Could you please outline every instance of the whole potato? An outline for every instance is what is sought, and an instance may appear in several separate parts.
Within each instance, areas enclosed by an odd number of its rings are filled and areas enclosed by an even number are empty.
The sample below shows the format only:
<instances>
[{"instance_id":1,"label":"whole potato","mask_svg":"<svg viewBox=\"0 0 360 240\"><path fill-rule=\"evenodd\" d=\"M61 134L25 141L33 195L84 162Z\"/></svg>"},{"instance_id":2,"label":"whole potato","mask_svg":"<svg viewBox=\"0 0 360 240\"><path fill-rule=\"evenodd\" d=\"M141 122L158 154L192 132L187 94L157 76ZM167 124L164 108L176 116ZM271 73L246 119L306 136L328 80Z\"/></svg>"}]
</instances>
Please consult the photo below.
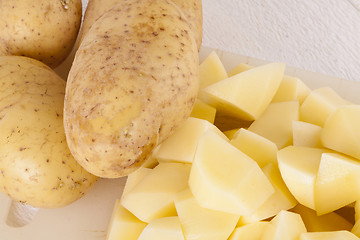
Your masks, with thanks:
<instances>
[{"instance_id":1,"label":"whole potato","mask_svg":"<svg viewBox=\"0 0 360 240\"><path fill-rule=\"evenodd\" d=\"M69 147L75 158L85 169L98 176L110 178L114 178L126 175L137 169L149 155L155 146L166 138L190 115L198 91L198 55L196 43L188 24L178 9L171 1L163 0L123 0L94 23L85 37L76 54L67 82L64 111L64 121L65 131Z\"/></svg>"},{"instance_id":2,"label":"whole potato","mask_svg":"<svg viewBox=\"0 0 360 240\"><path fill-rule=\"evenodd\" d=\"M10 55L27 56L39 60L52 67L59 65L70 53L77 37L81 21L82 13L82 5L81 0L0 0L0 55Z\"/></svg>"},{"instance_id":3,"label":"whole potato","mask_svg":"<svg viewBox=\"0 0 360 240\"><path fill-rule=\"evenodd\" d=\"M0 94L0 190L15 200L35 207L52 208L64 206L82 197L96 182L97 178L83 169L72 156L68 148L63 127L63 107L65 87L65 81L60 78L46 65L36 60L25 57L15 56L0 56L0 83L1 87Z\"/></svg>"},{"instance_id":4,"label":"whole potato","mask_svg":"<svg viewBox=\"0 0 360 240\"><path fill-rule=\"evenodd\" d=\"M183 12L195 36L198 49L200 48L202 41L202 0L172 0ZM84 36L89 30L95 21L99 18L106 12L112 8L116 3L121 2L121 0L89 0L86 10L83 23L82 24L79 35L79 42L81 43Z\"/></svg>"}]
</instances>

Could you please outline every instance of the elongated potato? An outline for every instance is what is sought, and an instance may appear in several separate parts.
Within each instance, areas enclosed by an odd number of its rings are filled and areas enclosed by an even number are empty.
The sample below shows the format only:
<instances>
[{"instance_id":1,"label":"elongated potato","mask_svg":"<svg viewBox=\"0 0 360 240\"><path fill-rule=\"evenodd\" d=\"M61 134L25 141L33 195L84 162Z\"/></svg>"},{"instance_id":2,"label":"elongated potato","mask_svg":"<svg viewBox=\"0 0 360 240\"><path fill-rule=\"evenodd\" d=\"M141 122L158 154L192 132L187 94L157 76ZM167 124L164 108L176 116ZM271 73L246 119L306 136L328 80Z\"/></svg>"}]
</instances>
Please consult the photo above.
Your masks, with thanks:
<instances>
[{"instance_id":1,"label":"elongated potato","mask_svg":"<svg viewBox=\"0 0 360 240\"><path fill-rule=\"evenodd\" d=\"M84 39L77 52L67 81L64 111L64 121L65 131L69 147L76 160L88 171L98 176L110 178L114 178L126 175L137 169L145 160L154 147L166 138L190 115L198 90L198 56L196 43L188 24L178 9L171 1L163 0L123 0L94 23Z\"/></svg>"},{"instance_id":2,"label":"elongated potato","mask_svg":"<svg viewBox=\"0 0 360 240\"><path fill-rule=\"evenodd\" d=\"M37 0L33 1L29 0L0 0L0 55L14 55L31 57L41 61L52 67L59 65L69 54L75 42L80 26L82 14L82 7L81 0Z\"/></svg>"},{"instance_id":3,"label":"elongated potato","mask_svg":"<svg viewBox=\"0 0 360 240\"><path fill-rule=\"evenodd\" d=\"M202 41L202 0L172 0L183 12L195 36L198 49L200 48ZM89 0L86 10L83 23L82 24L79 35L79 42L82 42L83 38L95 21L99 18L106 12L112 8L117 3L121 2L123 0Z\"/></svg>"},{"instance_id":4,"label":"elongated potato","mask_svg":"<svg viewBox=\"0 0 360 240\"><path fill-rule=\"evenodd\" d=\"M48 208L62 207L82 197L94 184L97 178L83 169L72 156L66 143L62 120L65 85L65 81L56 75L51 69L41 62L26 57L8 56L0 56L0 83L1 87L0 96L0 190L15 200L37 207Z\"/></svg>"}]
</instances>

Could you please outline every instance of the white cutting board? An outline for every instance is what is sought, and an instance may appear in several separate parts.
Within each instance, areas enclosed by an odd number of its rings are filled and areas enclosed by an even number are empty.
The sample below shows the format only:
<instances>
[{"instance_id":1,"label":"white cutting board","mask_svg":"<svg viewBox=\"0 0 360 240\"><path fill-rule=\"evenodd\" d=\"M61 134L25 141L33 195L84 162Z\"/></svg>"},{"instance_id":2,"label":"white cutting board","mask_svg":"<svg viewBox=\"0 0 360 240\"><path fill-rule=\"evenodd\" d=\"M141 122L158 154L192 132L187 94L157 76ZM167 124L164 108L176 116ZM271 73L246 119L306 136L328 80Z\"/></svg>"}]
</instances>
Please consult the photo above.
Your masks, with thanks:
<instances>
[{"instance_id":1,"label":"white cutting board","mask_svg":"<svg viewBox=\"0 0 360 240\"><path fill-rule=\"evenodd\" d=\"M66 207L59 209L41 209L30 224L22 228L11 228L6 225L5 222L10 201L4 194L0 193L0 240L100 240L104 240L106 236L107 227L110 220L112 209L115 203L115 199L120 198L125 181L125 177L117 180L100 179L93 189L81 199ZM331 86L344 97L357 103L360 103L360 82L354 82L298 69L287 67L287 75L297 76L307 83L312 88L316 88L322 86ZM228 70L240 63L248 63L254 65L260 65L266 63L265 61L253 58L224 52L217 50L219 56ZM213 49L203 47L200 52L200 60L204 59Z\"/></svg>"}]
</instances>

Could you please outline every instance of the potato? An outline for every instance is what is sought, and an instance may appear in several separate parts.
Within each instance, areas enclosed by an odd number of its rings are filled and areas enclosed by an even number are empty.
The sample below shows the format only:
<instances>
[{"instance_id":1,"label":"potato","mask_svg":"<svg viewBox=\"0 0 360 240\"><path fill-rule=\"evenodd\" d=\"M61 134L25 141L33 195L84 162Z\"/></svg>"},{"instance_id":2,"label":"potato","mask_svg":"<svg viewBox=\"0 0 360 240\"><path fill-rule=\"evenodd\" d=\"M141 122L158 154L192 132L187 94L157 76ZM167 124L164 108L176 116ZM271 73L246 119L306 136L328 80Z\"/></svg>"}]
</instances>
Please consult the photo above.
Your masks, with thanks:
<instances>
[{"instance_id":1,"label":"potato","mask_svg":"<svg viewBox=\"0 0 360 240\"><path fill-rule=\"evenodd\" d=\"M52 67L59 65L69 54L75 42L81 21L82 13L82 5L81 0L51 0L53 1L43 0L32 1L24 0L2 0L0 3L0 55L19 55L34 58L43 62Z\"/></svg>"},{"instance_id":2,"label":"potato","mask_svg":"<svg viewBox=\"0 0 360 240\"><path fill-rule=\"evenodd\" d=\"M202 0L172 0L183 12L191 28L195 35L198 48L199 49L201 45L202 39ZM87 6L85 14L83 23L79 35L79 42L81 43L84 37L87 33L96 20L102 16L106 12L112 8L117 3L122 1L119 0L89 0L88 6Z\"/></svg>"},{"instance_id":3,"label":"potato","mask_svg":"<svg viewBox=\"0 0 360 240\"><path fill-rule=\"evenodd\" d=\"M0 56L0 83L1 87L0 100L0 190L16 201L43 208L54 208L66 205L82 197L94 184L97 178L84 170L72 156L67 146L63 126L62 116L65 87L65 82L48 67L42 63L29 58L16 56Z\"/></svg>"},{"instance_id":4,"label":"potato","mask_svg":"<svg viewBox=\"0 0 360 240\"><path fill-rule=\"evenodd\" d=\"M131 0L124 0L118 4L95 22L84 39L77 52L67 81L64 111L64 126L69 147L75 158L82 166L90 172L100 177L113 178L124 176L139 168L149 155L156 145L165 139L180 125L187 119L190 114L195 101L198 89L198 56L196 44L193 36L186 21L181 15L180 11L170 1L164 0L143 1Z\"/></svg>"}]
</instances>

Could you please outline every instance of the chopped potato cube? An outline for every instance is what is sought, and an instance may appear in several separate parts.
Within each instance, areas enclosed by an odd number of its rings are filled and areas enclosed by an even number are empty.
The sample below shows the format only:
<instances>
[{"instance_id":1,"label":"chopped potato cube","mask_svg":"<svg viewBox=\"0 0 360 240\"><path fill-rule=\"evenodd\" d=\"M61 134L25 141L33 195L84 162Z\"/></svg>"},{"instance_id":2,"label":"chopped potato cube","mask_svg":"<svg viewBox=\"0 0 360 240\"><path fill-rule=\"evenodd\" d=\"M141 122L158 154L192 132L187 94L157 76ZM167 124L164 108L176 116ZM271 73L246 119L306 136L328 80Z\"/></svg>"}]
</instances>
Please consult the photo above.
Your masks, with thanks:
<instances>
[{"instance_id":1,"label":"chopped potato cube","mask_svg":"<svg viewBox=\"0 0 360 240\"><path fill-rule=\"evenodd\" d=\"M222 212L201 207L189 189L187 189L177 195L175 199L175 204L177 212L181 222L183 231L186 239L197 240L226 240L230 235L235 227L237 222L239 218L239 215Z\"/></svg>"},{"instance_id":2,"label":"chopped potato cube","mask_svg":"<svg viewBox=\"0 0 360 240\"><path fill-rule=\"evenodd\" d=\"M228 76L226 70L218 56L216 52L214 51L207 56L207 58L200 63L199 72L199 89L202 89L210 85L227 78Z\"/></svg>"},{"instance_id":3,"label":"chopped potato cube","mask_svg":"<svg viewBox=\"0 0 360 240\"><path fill-rule=\"evenodd\" d=\"M195 104L191 113L190 116L191 117L202 119L206 120L213 124L214 124L216 112L216 109L213 107L205 103L201 100L200 99L196 99Z\"/></svg>"},{"instance_id":4,"label":"chopped potato cube","mask_svg":"<svg viewBox=\"0 0 360 240\"><path fill-rule=\"evenodd\" d=\"M199 141L192 166L189 181L189 187L201 206L207 208L226 212L234 214L249 215L262 205L270 195L274 192L274 188L255 161L230 144L228 141L211 131L208 131Z\"/></svg>"},{"instance_id":5,"label":"chopped potato cube","mask_svg":"<svg viewBox=\"0 0 360 240\"><path fill-rule=\"evenodd\" d=\"M221 113L249 121L257 119L264 111L272 99L279 86L284 73L285 64L281 63L273 63L261 66L260 66L228 78L204 88L201 92L201 99L213 106Z\"/></svg>"},{"instance_id":6,"label":"chopped potato cube","mask_svg":"<svg viewBox=\"0 0 360 240\"><path fill-rule=\"evenodd\" d=\"M167 217L155 219L149 222L149 223L142 232L137 240L184 240L184 236L182 232L180 221L178 217L176 216L172 216L174 217ZM120 239L129 240L126 238L121 237L123 238L118 238Z\"/></svg>"},{"instance_id":7,"label":"chopped potato cube","mask_svg":"<svg viewBox=\"0 0 360 240\"><path fill-rule=\"evenodd\" d=\"M114 207L107 234L107 240L116 240L120 239L133 240L137 240L140 234L147 224L141 221L132 214L121 205L120 200L117 200Z\"/></svg>"},{"instance_id":8,"label":"chopped potato cube","mask_svg":"<svg viewBox=\"0 0 360 240\"><path fill-rule=\"evenodd\" d=\"M318 125L322 127L327 119L338 107L349 104L349 102L345 100L336 93L332 88L328 87L323 87L312 91L307 97L302 104L300 108L300 120L303 121Z\"/></svg>"},{"instance_id":9,"label":"chopped potato cube","mask_svg":"<svg viewBox=\"0 0 360 240\"><path fill-rule=\"evenodd\" d=\"M276 144L271 141L255 133L245 129L241 128L238 132L236 132L230 142L233 145L241 151L256 161L261 168L270 163L277 165L277 154L278 150Z\"/></svg>"},{"instance_id":10,"label":"chopped potato cube","mask_svg":"<svg viewBox=\"0 0 360 240\"><path fill-rule=\"evenodd\" d=\"M141 220L148 223L153 219L171 216L176 216L176 212L174 202L175 195L179 192L187 188L188 177L190 170L190 164L176 163L161 163L153 169L133 188L122 198L121 202L124 207Z\"/></svg>"},{"instance_id":11,"label":"chopped potato cube","mask_svg":"<svg viewBox=\"0 0 360 240\"><path fill-rule=\"evenodd\" d=\"M299 119L299 105L298 101L290 101L288 102L271 103L260 117L252 123L248 129L249 130L262 136L266 138L275 143L279 150L280 149L289 145L292 144L293 129L292 128L292 122Z\"/></svg>"}]
</instances>

